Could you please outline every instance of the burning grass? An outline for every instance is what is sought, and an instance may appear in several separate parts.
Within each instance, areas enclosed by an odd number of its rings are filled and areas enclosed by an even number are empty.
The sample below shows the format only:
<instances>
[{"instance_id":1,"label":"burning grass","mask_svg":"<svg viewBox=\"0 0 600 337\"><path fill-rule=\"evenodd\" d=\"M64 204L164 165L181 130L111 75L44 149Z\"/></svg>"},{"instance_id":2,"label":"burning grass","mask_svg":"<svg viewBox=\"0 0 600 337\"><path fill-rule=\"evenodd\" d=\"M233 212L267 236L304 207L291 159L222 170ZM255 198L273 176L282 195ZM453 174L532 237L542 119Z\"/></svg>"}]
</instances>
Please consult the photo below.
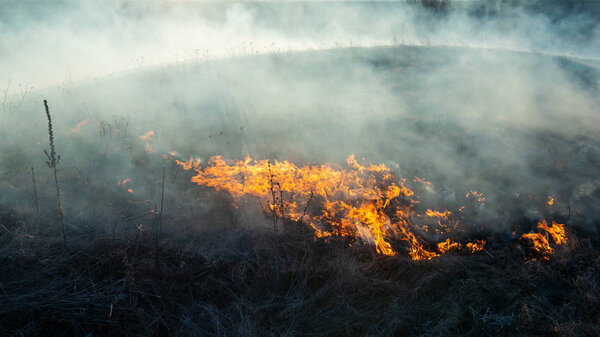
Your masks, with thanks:
<instances>
[{"instance_id":1,"label":"burning grass","mask_svg":"<svg viewBox=\"0 0 600 337\"><path fill-rule=\"evenodd\" d=\"M85 169L63 171L64 190L69 239L66 244L59 239L60 227L52 221L53 204L41 202L41 234L37 235L35 207L2 205L0 210L1 286L0 324L4 335L179 335L236 336L325 335L329 336L436 335L523 335L540 334L569 335L593 335L598 332L600 296L598 251L600 243L577 228L539 221L534 229L524 226L525 234L507 241L498 233L472 231L461 235L470 208L481 204L482 193L453 208L429 208L418 198L420 189L435 190L433 182L415 179L415 186L395 176L386 166L358 162L352 157L344 164L297 166L290 162L209 160L204 167L199 159L175 162L175 154L151 155L144 151L145 139L131 149L137 176L117 177L108 169L106 177L84 175ZM158 169L166 165L167 171L164 227L156 250L155 226L159 196ZM39 177L40 200L52 200L52 178ZM91 164L112 167L124 160L113 153ZM542 237L549 243L552 255L537 249L529 234ZM78 214L73 212L74 196L93 202ZM395 256L385 255L386 242ZM380 224L369 222L372 214Z\"/></svg>"},{"instance_id":2,"label":"burning grass","mask_svg":"<svg viewBox=\"0 0 600 337\"><path fill-rule=\"evenodd\" d=\"M197 159L169 167L164 225L159 244L160 259L157 266L153 226L157 211L149 202L141 202L143 191L159 180L151 169L170 163L169 155L160 162L149 157L139 177L116 180L105 192L114 196L108 229L101 224L104 218L91 211L78 216L79 226L69 228L70 240L63 244L44 216L42 237L35 235L33 209L3 207L1 213L1 289L0 324L3 333L29 335L176 335L237 336L324 335L328 336L443 335L593 335L598 332L600 299L598 254L600 242L554 222L539 221L534 229L520 240L503 241L502 237L491 232L478 239L457 241L448 236L459 210L425 208L417 217L417 193L382 166L358 163L349 159L347 167L332 165L298 167L288 162L210 161L204 169ZM387 256L375 243L360 236L338 235L347 230L335 228L354 217L354 233L361 224L372 233L373 224L360 222L361 207L387 218L388 227L400 208L412 216L404 218L429 224L429 232L415 224L393 230L387 227L383 238L394 250L395 256ZM104 185L67 172L65 195L73 194L72 185L76 180L80 195L95 195ZM349 195L354 197L345 203L357 208L336 210L340 220L323 225L326 196L340 203ZM542 236L552 248L552 256L536 249L528 239L529 234ZM286 178L302 176L311 183L303 189L295 183L295 192L288 190ZM336 178L323 182L313 177L328 171ZM258 200L263 207L262 214L249 215ZM229 172L227 184L217 185L221 172ZM202 183L187 191L191 178ZM273 213L278 217L275 225L267 225ZM247 188L251 192L235 194L238 187ZM427 256L426 261L415 261L414 256ZM428 232L439 241L427 242ZM265 221L263 227L247 223ZM243 171L245 184L238 183ZM40 189L49 188L42 180ZM424 245L411 245L412 239Z\"/></svg>"},{"instance_id":3,"label":"burning grass","mask_svg":"<svg viewBox=\"0 0 600 337\"><path fill-rule=\"evenodd\" d=\"M428 260L452 250L460 250L464 247L466 252L475 253L483 251L487 241L481 239L464 243L457 242L449 237L459 231L466 232L458 224L469 220L461 214L465 211L465 205L461 206L454 212L459 214L450 219L453 213L449 210L439 211L428 209L421 215L414 206L420 202L414 191L406 186L406 180L395 177L390 169L383 164L359 163L352 154L346 161L346 167L335 165L307 165L300 167L287 161L252 160L248 155L244 161L238 160L226 161L220 156L212 157L203 168L200 159L191 158L186 162L174 159L184 170L193 170L192 183L228 192L237 204L245 196L256 197L263 210L272 214L275 226L278 218L307 224L313 229L316 238L346 238L350 245L357 243L369 243L374 245L377 253L392 256L399 254L391 245L398 241L406 242L410 256L413 260ZM535 253L547 260L554 250L545 235L550 235L556 245L565 245L567 241L564 225L553 222L549 228L545 219L541 219L537 226L547 234L523 234L522 238L532 240ZM445 236L437 235L437 251L426 247L429 243L421 237L413 222L414 218L425 218L425 222L419 228L419 232L430 232L430 219L434 219L438 228L437 232ZM465 198L474 197L480 204L486 200L483 193L471 190Z\"/></svg>"},{"instance_id":4,"label":"burning grass","mask_svg":"<svg viewBox=\"0 0 600 337\"><path fill-rule=\"evenodd\" d=\"M57 239L43 239L35 256L33 240L19 224L18 213L2 212L1 261L4 271L0 277L2 296L0 319L3 333L29 335L206 335L263 336L300 335L351 336L374 335L526 335L537 334L562 336L593 335L598 332L600 297L598 251L599 241L571 239L568 248L546 261L529 261L519 248L490 247L490 255L447 255L425 262L415 262L401 256L388 257L364 246L347 247L340 241L314 241L310 232L299 228L278 234L268 229L250 231L242 228L225 227L210 230L181 232L173 227L166 231L161 245L161 267L157 270L154 264L152 235L148 232L128 231L114 237L85 232L73 233L66 247Z\"/></svg>"},{"instance_id":5,"label":"burning grass","mask_svg":"<svg viewBox=\"0 0 600 337\"><path fill-rule=\"evenodd\" d=\"M340 123L334 117L304 122L325 130L315 140L312 133L294 133L295 122L249 116L241 128L234 117L217 124L205 115L183 117L182 126L204 125L169 139L165 127L152 130L152 117L140 126L121 118L100 121L91 113L57 129L62 153L67 153L58 171L68 242L62 242L53 176L37 168L43 142L27 147L20 139L10 140L0 153L0 194L0 223L0 335L158 335L255 336L534 335L598 335L600 323L599 250L595 197L598 192L596 175L580 168L596 164L597 139L586 136L574 143L558 134L541 140L551 152L529 137L504 137L512 142L502 151L490 146L493 157L500 157L527 143L532 149L508 163L476 154L480 139L496 144L496 138L479 138L449 121L438 127L421 115L378 120L366 125L366 131L337 139L336 156L314 150L332 139L322 136ZM342 161L350 151L369 155L373 163L352 156ZM386 142L364 142L379 133L386 134ZM458 162L423 171L436 161ZM174 149L203 158L182 159ZM402 139L406 152L393 147L394 139ZM245 152L251 153L262 160L242 159ZM369 146L359 147L349 138L356 138ZM308 140L306 154L297 149ZM518 173L529 170L536 173L522 177ZM179 105L161 107L165 112ZM182 80L187 89L196 87Z\"/></svg>"}]
</instances>

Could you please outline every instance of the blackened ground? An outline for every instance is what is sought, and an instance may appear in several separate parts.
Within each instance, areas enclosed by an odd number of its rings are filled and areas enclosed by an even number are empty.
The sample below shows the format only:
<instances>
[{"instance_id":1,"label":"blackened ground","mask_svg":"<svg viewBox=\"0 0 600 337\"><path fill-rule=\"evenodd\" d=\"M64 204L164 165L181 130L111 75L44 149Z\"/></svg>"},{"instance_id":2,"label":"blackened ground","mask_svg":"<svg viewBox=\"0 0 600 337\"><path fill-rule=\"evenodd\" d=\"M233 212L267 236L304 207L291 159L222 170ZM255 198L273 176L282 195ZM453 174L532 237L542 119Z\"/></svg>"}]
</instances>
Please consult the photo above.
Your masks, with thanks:
<instances>
[{"instance_id":1,"label":"blackened ground","mask_svg":"<svg viewBox=\"0 0 600 337\"><path fill-rule=\"evenodd\" d=\"M55 127L57 152L62 155L59 174L68 240L65 245L60 238L55 185L42 151L48 147L41 93L31 98L24 113L9 111L0 151L0 335L17 336L155 335L250 336L522 335L593 336L600 334L599 185L600 140L594 127L599 71L567 60L514 53L470 52L440 48L378 48L374 50L351 49L286 56L251 57L188 71L186 67L133 74L132 78L112 79L87 87L87 96L65 90L48 97ZM473 255L452 254L422 262L410 261L403 242L392 242L400 256L378 256L372 246L339 240L315 241L305 225L289 222L275 230L271 218L263 214L254 199L233 207L230 195L190 183L191 174L161 156L175 149L184 161L192 154L206 161L212 154L240 160L247 152L258 159L287 159L297 163L343 163L347 155L368 156L368 162L384 163L410 181L414 174L434 182L431 193L417 193L424 208L458 210L471 188L486 194L486 204L470 200L465 210L471 225L483 228L473 239L487 239L486 251ZM532 229L540 218L564 222L570 240L547 261L534 260L527 245L513 238ZM156 257L154 235L163 168L166 172L164 218ZM496 82L511 90L512 76L526 70L535 90L526 93L497 90ZM573 81L568 87L556 87L558 83L536 76L550 72ZM34 167L39 204L39 230L30 168ZM156 152L146 151L142 136L151 129L157 133L148 143ZM89 117L89 122L77 133L68 130ZM523 109L514 96L536 108ZM447 60L465 60L448 69ZM364 74L378 79L363 85ZM320 102L333 102L331 109L320 108ZM555 206L547 206L548 196L556 197ZM362 95L358 108L350 99ZM278 107L271 108L272 98L277 97ZM378 112L379 120L363 112ZM332 67L348 61L348 68ZM565 88L574 94L561 96Z\"/></svg>"},{"instance_id":2,"label":"blackened ground","mask_svg":"<svg viewBox=\"0 0 600 337\"><path fill-rule=\"evenodd\" d=\"M192 222L182 231L167 225L160 235L158 266L155 259L154 233L150 228L123 230L116 234L99 235L90 231L72 232L66 245L58 238L35 238L17 210L1 209L0 331L3 335L26 336L100 335L109 336L193 335L198 336L302 336L485 335L514 335L595 336L600 332L600 265L598 257L599 242L570 232L570 242L547 262L530 259L519 244L487 246L488 254L446 256L423 262L414 262L404 257L387 257L376 254L369 246L349 247L342 241L317 241L297 223L286 223L277 234L269 228L254 229L226 226L216 230L194 230Z\"/></svg>"}]
</instances>

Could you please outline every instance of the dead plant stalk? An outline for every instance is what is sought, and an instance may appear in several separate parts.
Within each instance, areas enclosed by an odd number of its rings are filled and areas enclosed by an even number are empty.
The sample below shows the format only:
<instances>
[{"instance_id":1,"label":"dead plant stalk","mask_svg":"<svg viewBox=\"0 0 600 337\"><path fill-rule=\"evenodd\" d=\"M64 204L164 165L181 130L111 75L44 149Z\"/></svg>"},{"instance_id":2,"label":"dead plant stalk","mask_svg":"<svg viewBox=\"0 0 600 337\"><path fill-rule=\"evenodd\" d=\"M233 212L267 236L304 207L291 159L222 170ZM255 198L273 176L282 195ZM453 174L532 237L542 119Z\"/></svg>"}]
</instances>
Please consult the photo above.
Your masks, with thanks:
<instances>
[{"instance_id":1,"label":"dead plant stalk","mask_svg":"<svg viewBox=\"0 0 600 337\"><path fill-rule=\"evenodd\" d=\"M61 228L63 241L66 243L67 239L66 235L66 231L64 217L64 211L61 198L60 191L60 187L57 174L57 170L60 159L60 155L57 155L55 148L53 130L51 117L48 105L47 100L43 100L48 121L48 129L50 149L50 154L45 149L44 152L48 159L47 164L53 173L56 188L58 207L58 216L61 223Z\"/></svg>"}]
</instances>

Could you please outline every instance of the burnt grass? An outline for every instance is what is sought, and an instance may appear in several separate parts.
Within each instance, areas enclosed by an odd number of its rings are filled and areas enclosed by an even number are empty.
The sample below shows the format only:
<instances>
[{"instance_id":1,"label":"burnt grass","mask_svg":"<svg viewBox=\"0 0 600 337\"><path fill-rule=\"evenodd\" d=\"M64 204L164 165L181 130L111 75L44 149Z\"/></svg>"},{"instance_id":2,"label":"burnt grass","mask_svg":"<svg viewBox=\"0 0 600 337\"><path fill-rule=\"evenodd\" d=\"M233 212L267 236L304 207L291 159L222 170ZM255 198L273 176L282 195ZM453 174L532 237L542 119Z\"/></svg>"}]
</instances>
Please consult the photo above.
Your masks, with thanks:
<instances>
[{"instance_id":1,"label":"burnt grass","mask_svg":"<svg viewBox=\"0 0 600 337\"><path fill-rule=\"evenodd\" d=\"M142 336L159 335L254 336L283 335L330 336L443 335L549 335L564 336L597 335L600 315L600 269L597 240L571 238L569 245L547 262L526 259L518 247L489 247L490 254L442 256L431 261L415 262L403 257L378 256L369 246L350 248L340 241L314 241L309 233L289 222L286 232L224 228L220 230L188 232L184 235L166 230L160 244L160 263L156 267L152 232L122 233L114 237L83 232L71 235L65 246L59 238L43 238L38 242L25 232L18 215L9 211L2 213L2 228L0 327L4 335L57 335L121 335ZM223 250L220 254L211 254L209 250Z\"/></svg>"},{"instance_id":2,"label":"burnt grass","mask_svg":"<svg viewBox=\"0 0 600 337\"><path fill-rule=\"evenodd\" d=\"M411 261L398 244L399 256L389 257L377 254L371 245L350 244L343 239L316 240L304 224L287 221L274 228L271 217L247 205L232 206L229 195L197 186L189 187L188 173L168 165L164 225L159 234L159 259L157 264L155 246L156 205L142 196L131 196L117 186L102 184L101 176L87 177L79 171L65 169L61 174L66 205L68 241L63 244L53 202L50 176L42 171L38 182L41 204L40 236L36 234L33 202L4 204L0 210L0 333L9 336L156 336L160 335L203 336L339 336L458 335L485 336L508 335L595 336L600 332L600 242L596 236L576 226L569 226L569 243L558 249L549 261L534 260L528 247L518 241L504 242L490 234L486 251L473 255L454 253L427 261ZM14 168L13 182L7 184L15 189L30 189L15 184L26 179L27 170ZM159 186L158 169L152 169L146 178L149 185ZM89 200L86 209L75 200Z\"/></svg>"},{"instance_id":3,"label":"burnt grass","mask_svg":"<svg viewBox=\"0 0 600 337\"><path fill-rule=\"evenodd\" d=\"M44 162L45 125L36 129L41 133L28 144L20 138L5 137L0 154L0 335L13 336L440 336L600 336L600 240L596 209L598 192L565 207L562 214L528 214L515 202L502 202L509 221L490 222L488 228L499 228L468 239L486 239L486 251L471 255L456 252L426 261L410 261L403 242L392 242L399 256L389 257L377 254L373 246L343 239L317 240L305 224L287 221L274 225L271 215L262 213L254 200L248 200L234 208L230 195L190 184L190 174L160 155L174 149L157 147L156 154L147 154L138 136L149 129L128 130L129 120L116 118L112 121L92 120L98 135L58 133L57 152L64 154L58 172L63 200L68 241L61 240L53 177ZM594 137L571 140L547 136L542 143L554 142L541 153L531 144L536 171L553 183L566 176L595 182L599 143ZM569 237L567 245L558 248L548 261L536 259L527 243L509 237L518 224L520 233L530 230L541 216L564 222ZM229 139L219 148L219 127L215 127L205 144L183 136L173 148L206 158L209 153L234 157L243 149L231 149ZM460 136L463 130L437 130L417 119L410 127L455 144L459 154L477 159L474 143L480 138ZM158 264L155 248L155 229L161 197L161 168L166 167L165 211L158 243ZM365 144L364 153L395 153L394 142ZM40 210L38 234L30 167L35 167ZM489 177L488 190L517 183L500 179L502 175ZM377 128L369 126L370 132L385 134L399 129L393 123ZM21 131L30 120L23 117L10 126ZM405 155L421 167L416 153ZM273 134L273 140L287 139L285 134ZM516 164L499 170L519 171ZM269 159L270 148L258 148ZM566 196L574 185L558 191ZM125 187L116 182L133 178ZM200 128L194 132L207 138ZM556 166L555 158L565 161Z\"/></svg>"}]
</instances>

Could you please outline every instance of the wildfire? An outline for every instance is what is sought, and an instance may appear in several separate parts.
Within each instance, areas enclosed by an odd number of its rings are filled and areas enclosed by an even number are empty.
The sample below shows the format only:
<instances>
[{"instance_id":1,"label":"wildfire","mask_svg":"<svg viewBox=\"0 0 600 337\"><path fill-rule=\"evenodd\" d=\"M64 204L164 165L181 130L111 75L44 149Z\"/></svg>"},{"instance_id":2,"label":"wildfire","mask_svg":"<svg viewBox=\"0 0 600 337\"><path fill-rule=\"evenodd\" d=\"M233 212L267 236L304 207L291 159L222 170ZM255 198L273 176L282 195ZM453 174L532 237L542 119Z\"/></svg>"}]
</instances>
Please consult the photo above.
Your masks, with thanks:
<instances>
[{"instance_id":1,"label":"wildfire","mask_svg":"<svg viewBox=\"0 0 600 337\"><path fill-rule=\"evenodd\" d=\"M136 193L132 189L127 186L128 183L131 183L131 179L127 178L129 179L119 180L117 183L117 185L121 187L124 190L131 194L135 194Z\"/></svg>"},{"instance_id":2,"label":"wildfire","mask_svg":"<svg viewBox=\"0 0 600 337\"><path fill-rule=\"evenodd\" d=\"M199 159L194 160L193 157L189 157L191 158L186 162L185 162L175 159L175 162L179 165L185 170L190 170L192 167L196 169L196 168L200 168L201 160Z\"/></svg>"},{"instance_id":3,"label":"wildfire","mask_svg":"<svg viewBox=\"0 0 600 337\"><path fill-rule=\"evenodd\" d=\"M154 131L149 131L144 134L140 136L139 135L139 139L147 141L150 141L152 136L156 135Z\"/></svg>"},{"instance_id":4,"label":"wildfire","mask_svg":"<svg viewBox=\"0 0 600 337\"><path fill-rule=\"evenodd\" d=\"M73 133L77 133L80 129L82 127L87 124L90 120L90 118L86 118L86 119L78 123L75 127L70 129L71 132Z\"/></svg>"},{"instance_id":5,"label":"wildfire","mask_svg":"<svg viewBox=\"0 0 600 337\"><path fill-rule=\"evenodd\" d=\"M537 223L537 228L543 231L543 233L531 233L523 234L522 237L529 240L533 243L533 249L540 255L542 259L548 260L554 250L550 243L550 237L554 243L561 246L567 242L567 236L564 228L564 224L559 224L553 221L551 226L548 226L546 219L542 219Z\"/></svg>"},{"instance_id":6,"label":"wildfire","mask_svg":"<svg viewBox=\"0 0 600 337\"><path fill-rule=\"evenodd\" d=\"M413 182L417 182L430 186L432 185L432 182L428 181L423 178L416 176L414 176Z\"/></svg>"},{"instance_id":7,"label":"wildfire","mask_svg":"<svg viewBox=\"0 0 600 337\"><path fill-rule=\"evenodd\" d=\"M462 248L461 244L457 242L453 242L449 237L445 242L438 243L437 247L438 249L442 254L447 252L452 249L454 249L458 250Z\"/></svg>"},{"instance_id":8,"label":"wildfire","mask_svg":"<svg viewBox=\"0 0 600 337\"><path fill-rule=\"evenodd\" d=\"M443 212L436 211L428 209L427 208L426 214L428 217L432 217L440 219L447 219L450 214L451 216L451 212L447 210Z\"/></svg>"},{"instance_id":9,"label":"wildfire","mask_svg":"<svg viewBox=\"0 0 600 337\"><path fill-rule=\"evenodd\" d=\"M354 156L348 156L345 166L328 164L315 166L307 165L300 167L287 161L252 160L249 156L244 160L225 161L220 155L209 159L208 164L202 169L199 159L191 158L187 161L175 160L184 170L195 170L195 175L191 179L195 184L229 192L237 203L245 196L257 197L264 209L278 219L287 219L306 223L315 230L315 237L342 237L372 243L378 253L392 256L397 254L397 243L404 242L408 245L409 255L413 260L427 260L445 253L453 248L462 248L461 244L447 240L437 245L437 252L430 250L427 242L416 234L411 218L418 215L413 206L418 202L412 199L415 192L405 185L406 180L395 178L388 167L383 164L378 165L359 163ZM450 211L435 211L428 209L424 215L438 219L438 223L450 215ZM467 244L468 251L473 252L481 250L485 241Z\"/></svg>"},{"instance_id":10,"label":"wildfire","mask_svg":"<svg viewBox=\"0 0 600 337\"><path fill-rule=\"evenodd\" d=\"M483 193L481 192L479 192L472 190L466 194L466 198L468 198L472 197L476 198L478 202L483 202L487 199L483 196Z\"/></svg>"},{"instance_id":11,"label":"wildfire","mask_svg":"<svg viewBox=\"0 0 600 337\"><path fill-rule=\"evenodd\" d=\"M467 243L467 249L472 253L478 252L483 250L484 247L486 242L485 240L478 240L474 243Z\"/></svg>"}]
</instances>

